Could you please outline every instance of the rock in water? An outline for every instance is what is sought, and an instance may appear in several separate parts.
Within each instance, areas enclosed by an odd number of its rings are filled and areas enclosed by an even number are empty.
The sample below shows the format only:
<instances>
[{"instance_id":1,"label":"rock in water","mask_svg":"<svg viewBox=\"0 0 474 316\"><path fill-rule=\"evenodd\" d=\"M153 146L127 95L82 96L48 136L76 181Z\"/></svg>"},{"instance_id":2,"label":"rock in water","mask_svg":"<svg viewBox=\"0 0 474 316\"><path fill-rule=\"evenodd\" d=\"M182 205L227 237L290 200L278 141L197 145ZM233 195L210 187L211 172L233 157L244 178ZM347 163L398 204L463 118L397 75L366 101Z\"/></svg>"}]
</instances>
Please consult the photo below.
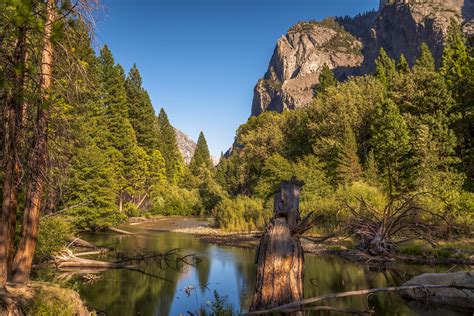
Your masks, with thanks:
<instances>
[{"instance_id":1,"label":"rock in water","mask_svg":"<svg viewBox=\"0 0 474 316\"><path fill-rule=\"evenodd\" d=\"M448 305L459 308L474 310L474 271L468 272L442 273L426 273L415 277L402 285L456 285L464 287L468 287L472 289L441 288L437 289L436 288L426 289L421 288L414 290L410 290L403 293L404 297L437 305Z\"/></svg>"},{"instance_id":2,"label":"rock in water","mask_svg":"<svg viewBox=\"0 0 474 316\"><path fill-rule=\"evenodd\" d=\"M462 22L465 33L470 37L474 32L474 0L381 0L379 10L350 18L331 18L318 22L299 22L278 40L266 74L256 84L252 106L252 115L258 115L263 112L270 111L280 112L301 107L310 103L314 95L314 89L319 82L319 76L325 63L333 70L336 78L342 80L352 75L372 73L375 68L375 60L381 47L384 48L390 57L398 59L402 52L412 66L419 55L419 48L422 43L428 43L438 65L441 59L444 41L452 18Z\"/></svg>"}]
</instances>

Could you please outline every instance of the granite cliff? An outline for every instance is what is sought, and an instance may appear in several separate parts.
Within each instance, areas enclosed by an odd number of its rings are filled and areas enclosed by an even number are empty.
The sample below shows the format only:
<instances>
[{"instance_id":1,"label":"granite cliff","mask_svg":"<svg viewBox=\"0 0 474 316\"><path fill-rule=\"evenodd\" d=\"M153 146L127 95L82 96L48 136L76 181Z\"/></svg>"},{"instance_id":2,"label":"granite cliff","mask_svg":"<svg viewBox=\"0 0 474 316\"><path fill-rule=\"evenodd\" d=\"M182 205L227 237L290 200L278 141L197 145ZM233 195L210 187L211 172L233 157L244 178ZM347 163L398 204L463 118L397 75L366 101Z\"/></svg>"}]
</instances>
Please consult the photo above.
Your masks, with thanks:
<instances>
[{"instance_id":1,"label":"granite cliff","mask_svg":"<svg viewBox=\"0 0 474 316\"><path fill-rule=\"evenodd\" d=\"M176 128L175 128L177 144L181 154L187 166L190 163L197 145L195 141L193 141L190 137L180 130ZM211 159L214 165L218 165L219 159L211 155Z\"/></svg>"},{"instance_id":2,"label":"granite cliff","mask_svg":"<svg viewBox=\"0 0 474 316\"><path fill-rule=\"evenodd\" d=\"M397 59L403 53L411 64L417 59L421 43L427 43L432 51L437 62L441 59L444 40L452 17L462 23L465 33L470 37L474 32L474 24L472 20L474 13L474 0L381 0L379 10L352 17L330 18L320 21L299 22L278 40L266 73L255 86L252 107L252 116L267 111L275 111L279 112L304 106L310 102L314 95L314 90L319 81L319 77L322 67L326 64L331 68L338 79L343 80L351 75L370 73L374 71L374 62L382 46L391 57Z\"/></svg>"}]
</instances>

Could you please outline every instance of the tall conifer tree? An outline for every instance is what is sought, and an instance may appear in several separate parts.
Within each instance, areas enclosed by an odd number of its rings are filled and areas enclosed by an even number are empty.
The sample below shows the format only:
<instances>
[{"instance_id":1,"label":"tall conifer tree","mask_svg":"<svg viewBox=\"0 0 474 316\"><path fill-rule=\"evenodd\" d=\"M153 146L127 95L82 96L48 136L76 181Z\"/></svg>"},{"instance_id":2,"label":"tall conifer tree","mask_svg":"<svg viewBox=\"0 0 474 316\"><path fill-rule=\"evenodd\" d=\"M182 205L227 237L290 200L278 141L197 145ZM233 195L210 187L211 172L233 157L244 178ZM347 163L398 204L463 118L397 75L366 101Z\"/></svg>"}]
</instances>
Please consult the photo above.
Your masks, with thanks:
<instances>
[{"instance_id":1,"label":"tall conifer tree","mask_svg":"<svg viewBox=\"0 0 474 316\"><path fill-rule=\"evenodd\" d=\"M129 119L132 126L135 131L138 144L148 152L146 153L150 153L154 150L158 149L159 136L157 127L155 121L155 113L147 91L142 88L142 79L139 71L135 63L130 70L125 83L129 109L128 110Z\"/></svg>"},{"instance_id":2,"label":"tall conifer tree","mask_svg":"<svg viewBox=\"0 0 474 316\"><path fill-rule=\"evenodd\" d=\"M166 113L162 107L158 116L157 122L159 130L159 149L165 160L166 166L166 172L168 180L172 185L176 185L180 183L184 174L184 161L182 156L179 150L176 138L176 134L175 130L169 121Z\"/></svg>"},{"instance_id":3,"label":"tall conifer tree","mask_svg":"<svg viewBox=\"0 0 474 316\"><path fill-rule=\"evenodd\" d=\"M202 131L201 131L199 135L196 148L194 154L190 163L189 167L191 171L194 175L198 175L201 168L211 169L212 165L212 161L210 155L206 139Z\"/></svg>"}]
</instances>

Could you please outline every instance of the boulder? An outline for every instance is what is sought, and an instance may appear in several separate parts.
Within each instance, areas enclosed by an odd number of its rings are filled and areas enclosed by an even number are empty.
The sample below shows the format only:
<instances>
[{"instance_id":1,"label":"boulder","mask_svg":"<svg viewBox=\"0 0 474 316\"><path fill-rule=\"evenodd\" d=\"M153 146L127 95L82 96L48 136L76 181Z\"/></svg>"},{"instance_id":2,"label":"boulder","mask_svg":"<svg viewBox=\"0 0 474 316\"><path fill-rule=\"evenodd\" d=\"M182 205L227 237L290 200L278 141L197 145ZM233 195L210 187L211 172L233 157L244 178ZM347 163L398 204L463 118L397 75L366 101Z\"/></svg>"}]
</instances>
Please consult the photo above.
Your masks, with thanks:
<instances>
[{"instance_id":1,"label":"boulder","mask_svg":"<svg viewBox=\"0 0 474 316\"><path fill-rule=\"evenodd\" d=\"M436 305L448 305L459 308L474 310L474 271L470 271L466 272L444 273L426 273L415 277L403 284L404 286L409 285L456 285L464 288L442 288L418 289L405 291L402 295L406 298L424 302Z\"/></svg>"}]
</instances>

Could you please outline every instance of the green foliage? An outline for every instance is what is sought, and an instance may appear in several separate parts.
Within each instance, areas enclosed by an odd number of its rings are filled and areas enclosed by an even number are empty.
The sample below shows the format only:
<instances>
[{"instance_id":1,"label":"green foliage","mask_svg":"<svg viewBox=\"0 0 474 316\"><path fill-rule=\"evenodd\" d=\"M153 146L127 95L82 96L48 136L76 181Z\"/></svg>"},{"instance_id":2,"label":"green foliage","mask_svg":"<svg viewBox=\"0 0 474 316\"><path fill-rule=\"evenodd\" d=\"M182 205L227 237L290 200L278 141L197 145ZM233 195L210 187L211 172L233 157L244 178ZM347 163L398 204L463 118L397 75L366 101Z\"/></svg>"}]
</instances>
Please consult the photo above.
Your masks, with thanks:
<instances>
[{"instance_id":1,"label":"green foliage","mask_svg":"<svg viewBox=\"0 0 474 316\"><path fill-rule=\"evenodd\" d=\"M27 298L27 299L20 302L27 315L40 316L66 316L83 314L87 311L82 302L79 296L79 294L70 289L60 287L56 285L35 282L35 283L32 287L33 295L32 299Z\"/></svg>"},{"instance_id":2,"label":"green foliage","mask_svg":"<svg viewBox=\"0 0 474 316\"><path fill-rule=\"evenodd\" d=\"M206 139L205 138L203 132L200 132L197 143L196 148L189 166L190 171L191 170L192 174L196 176L199 175L201 168L210 169L213 167Z\"/></svg>"},{"instance_id":3,"label":"green foliage","mask_svg":"<svg viewBox=\"0 0 474 316\"><path fill-rule=\"evenodd\" d=\"M404 189L410 184L410 180L406 175L410 162L407 158L411 148L408 127L396 104L392 100L388 100L377 105L373 114L371 130L372 136L371 143L378 166L380 172L386 176L390 193Z\"/></svg>"},{"instance_id":4,"label":"green foliage","mask_svg":"<svg viewBox=\"0 0 474 316\"><path fill-rule=\"evenodd\" d=\"M176 138L176 134L174 129L171 125L165 112L163 108L160 111L157 121L158 126L159 130L159 139L160 137L159 149L165 160L166 164L166 172L168 180L170 184L175 185L179 184L182 179L184 175L184 162L178 147Z\"/></svg>"},{"instance_id":5,"label":"green foliage","mask_svg":"<svg viewBox=\"0 0 474 316\"><path fill-rule=\"evenodd\" d=\"M226 193L219 184L215 181L213 176L211 172L205 167L201 167L200 173L201 175L199 180L200 182L198 188L202 206L207 213L212 213L215 208L219 202L226 198Z\"/></svg>"},{"instance_id":6,"label":"green foliage","mask_svg":"<svg viewBox=\"0 0 474 316\"><path fill-rule=\"evenodd\" d=\"M114 167L107 156L95 145L92 145L82 149L78 149L72 161L70 173L67 184L67 190L66 194L69 199L65 207L79 206L66 211L68 214L76 217L74 223L77 228L83 229L88 228L99 229L116 224L123 220L123 216L119 213L116 207L117 191L118 189Z\"/></svg>"},{"instance_id":7,"label":"green foliage","mask_svg":"<svg viewBox=\"0 0 474 316\"><path fill-rule=\"evenodd\" d=\"M150 211L152 214L169 215L196 215L202 212L201 202L198 190L196 189L189 190L175 186L167 186L165 187L161 187L155 188L151 191L152 207Z\"/></svg>"},{"instance_id":8,"label":"green foliage","mask_svg":"<svg viewBox=\"0 0 474 316\"><path fill-rule=\"evenodd\" d=\"M215 226L228 230L233 231L245 230L250 231L262 229L265 223L271 216L271 212L266 208L264 208L262 200L254 198L254 199L244 196L238 196L234 198L226 198L217 204L215 212Z\"/></svg>"},{"instance_id":9,"label":"green foliage","mask_svg":"<svg viewBox=\"0 0 474 316\"><path fill-rule=\"evenodd\" d=\"M203 307L203 309L200 313L201 316L230 316L234 315L234 309L232 305L227 303L227 297L223 296L225 297L220 296L216 290L215 289L213 293L214 295L214 299L213 301L209 301L207 302L207 306L210 310L210 314Z\"/></svg>"},{"instance_id":10,"label":"green foliage","mask_svg":"<svg viewBox=\"0 0 474 316\"><path fill-rule=\"evenodd\" d=\"M126 80L125 85L127 95L128 113L130 122L136 134L137 141L138 145L145 149L148 154L159 148L159 132L157 127L154 109L148 94L142 87L142 78L136 65L134 64L130 70Z\"/></svg>"},{"instance_id":11,"label":"green foliage","mask_svg":"<svg viewBox=\"0 0 474 316\"><path fill-rule=\"evenodd\" d=\"M40 262L50 259L53 254L61 250L67 244L68 240L74 233L74 228L70 220L61 216L55 216L51 217L47 217L40 220L40 228L37 240L37 246L35 254L35 261Z\"/></svg>"},{"instance_id":12,"label":"green foliage","mask_svg":"<svg viewBox=\"0 0 474 316\"><path fill-rule=\"evenodd\" d=\"M472 47L468 47L462 32L461 26L453 19L450 26L444 50L440 72L446 83L455 101L455 109L458 114L457 119L453 125L458 140L457 149L458 154L464 158L462 162L462 169L467 174L466 187L472 190L474 186L474 145L472 133L470 131L474 130L474 97L473 93L474 89L474 56L472 52Z\"/></svg>"},{"instance_id":13,"label":"green foliage","mask_svg":"<svg viewBox=\"0 0 474 316\"><path fill-rule=\"evenodd\" d=\"M216 172L216 180L233 196L259 196L266 206L271 206L271 196L281 181L296 176L306 182L301 195L301 209L305 212L313 210L325 215L325 224L334 226L343 215L344 200L364 196L366 200L375 199L371 204L383 209L389 196L401 193L430 192L429 197L424 197L423 202L433 214L442 218L447 236L464 232L472 222L473 205L471 193L464 191L472 180L471 173L470 126L471 104L473 52L466 48L459 26L453 25L450 31L441 70L436 70L433 56L426 45L421 46L420 57L412 68L402 54L397 65L382 48L377 59L375 75L353 77L335 86L326 67L321 81L332 82L319 91L311 105L294 111L280 113L264 113L257 117L252 117L238 129L235 143L228 157L221 160ZM229 210L232 205L224 199L218 206L219 222L236 227L242 226ZM292 31L303 31L313 27L312 23L299 23Z\"/></svg>"},{"instance_id":14,"label":"green foliage","mask_svg":"<svg viewBox=\"0 0 474 316\"><path fill-rule=\"evenodd\" d=\"M327 88L332 86L336 86L337 85L337 81L332 71L327 64L324 64L321 73L319 77L319 83L316 87L316 92L320 93L326 91Z\"/></svg>"},{"instance_id":15,"label":"green foliage","mask_svg":"<svg viewBox=\"0 0 474 316\"><path fill-rule=\"evenodd\" d=\"M399 73L403 73L405 74L409 72L410 68L410 67L406 58L404 54L401 54L399 62L397 65L397 70Z\"/></svg>"},{"instance_id":16,"label":"green foliage","mask_svg":"<svg viewBox=\"0 0 474 316\"><path fill-rule=\"evenodd\" d=\"M159 150L153 150L150 155L148 164L149 176L149 185L154 186L164 185L167 181L166 174L166 164L165 160L163 156Z\"/></svg>"},{"instance_id":17,"label":"green foliage","mask_svg":"<svg viewBox=\"0 0 474 316\"><path fill-rule=\"evenodd\" d=\"M388 88L395 77L396 73L396 68L395 61L388 56L385 50L381 47L378 57L375 62L376 66L376 75L375 73L376 78L380 80Z\"/></svg>"},{"instance_id":18,"label":"green foliage","mask_svg":"<svg viewBox=\"0 0 474 316\"><path fill-rule=\"evenodd\" d=\"M345 184L357 181L360 179L362 172L362 168L359 161L357 144L355 136L352 130L349 126L346 126L344 133L343 139L341 143L340 150L336 159L337 161L337 173L339 177L341 183L345 183Z\"/></svg>"}]
</instances>

